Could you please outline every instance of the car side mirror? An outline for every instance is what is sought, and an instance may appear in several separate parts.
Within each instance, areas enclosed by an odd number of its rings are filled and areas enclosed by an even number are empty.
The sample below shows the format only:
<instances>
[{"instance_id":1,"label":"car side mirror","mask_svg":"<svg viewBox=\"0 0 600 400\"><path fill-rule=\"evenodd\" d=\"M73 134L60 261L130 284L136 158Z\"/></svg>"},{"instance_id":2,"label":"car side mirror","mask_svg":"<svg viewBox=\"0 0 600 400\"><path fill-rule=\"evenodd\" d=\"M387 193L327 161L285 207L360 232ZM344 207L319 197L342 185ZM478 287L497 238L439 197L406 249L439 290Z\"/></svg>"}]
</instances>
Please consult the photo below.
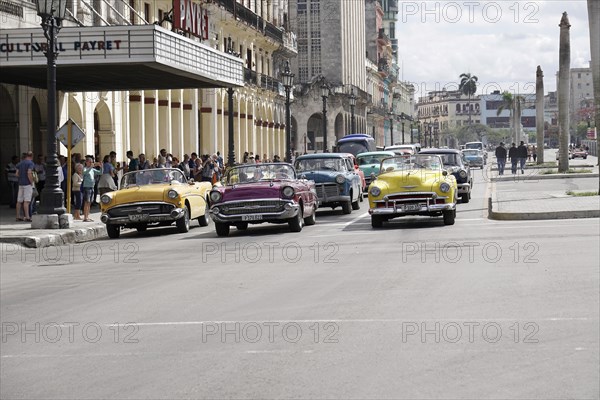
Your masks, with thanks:
<instances>
[{"instance_id":1,"label":"car side mirror","mask_svg":"<svg viewBox=\"0 0 600 400\"><path fill-rule=\"evenodd\" d=\"M192 178L191 177L188 181L189 186L190 185L193 185L195 182L196 181Z\"/></svg>"}]
</instances>

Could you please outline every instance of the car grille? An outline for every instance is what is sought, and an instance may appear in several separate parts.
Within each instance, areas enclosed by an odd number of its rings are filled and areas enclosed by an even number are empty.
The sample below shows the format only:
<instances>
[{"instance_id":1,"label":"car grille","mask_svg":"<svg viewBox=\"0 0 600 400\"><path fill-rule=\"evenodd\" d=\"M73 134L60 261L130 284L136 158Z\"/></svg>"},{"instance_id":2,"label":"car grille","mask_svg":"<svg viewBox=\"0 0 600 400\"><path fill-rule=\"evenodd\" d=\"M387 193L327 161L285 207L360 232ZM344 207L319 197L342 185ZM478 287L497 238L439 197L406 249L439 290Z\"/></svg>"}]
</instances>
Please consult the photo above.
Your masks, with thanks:
<instances>
[{"instance_id":1,"label":"car grille","mask_svg":"<svg viewBox=\"0 0 600 400\"><path fill-rule=\"evenodd\" d=\"M224 215L255 214L253 213L275 213L284 211L284 206L286 202L278 200L262 200L260 201L249 201L230 203L220 206L219 205L220 212Z\"/></svg>"},{"instance_id":2,"label":"car grille","mask_svg":"<svg viewBox=\"0 0 600 400\"><path fill-rule=\"evenodd\" d=\"M138 204L122 206L115 207L107 211L108 215L114 218L121 217L125 217L131 214L146 214L153 215L164 214L168 214L174 209L174 205L168 204L162 204Z\"/></svg>"},{"instance_id":3,"label":"car grille","mask_svg":"<svg viewBox=\"0 0 600 400\"><path fill-rule=\"evenodd\" d=\"M319 183L321 184L316 184L316 189L317 197L321 200L325 199L329 197L340 196L339 187L336 183Z\"/></svg>"},{"instance_id":4,"label":"car grille","mask_svg":"<svg viewBox=\"0 0 600 400\"><path fill-rule=\"evenodd\" d=\"M437 204L445 204L446 197L437 196L434 198L434 192L408 192L406 193L397 193L386 196L388 200L379 200L375 201L377 208L385 208L392 207L396 204L419 204L422 206Z\"/></svg>"}]
</instances>

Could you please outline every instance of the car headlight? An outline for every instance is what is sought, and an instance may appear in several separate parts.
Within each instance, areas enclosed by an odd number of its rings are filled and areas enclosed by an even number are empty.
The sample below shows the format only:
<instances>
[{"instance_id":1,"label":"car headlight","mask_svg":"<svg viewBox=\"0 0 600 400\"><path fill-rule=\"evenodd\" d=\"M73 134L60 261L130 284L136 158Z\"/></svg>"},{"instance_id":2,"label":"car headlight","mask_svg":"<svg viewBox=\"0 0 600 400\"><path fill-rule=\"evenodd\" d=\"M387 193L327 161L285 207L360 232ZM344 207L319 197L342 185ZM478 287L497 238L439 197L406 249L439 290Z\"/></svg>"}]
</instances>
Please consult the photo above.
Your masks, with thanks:
<instances>
[{"instance_id":1,"label":"car headlight","mask_svg":"<svg viewBox=\"0 0 600 400\"><path fill-rule=\"evenodd\" d=\"M467 172L465 170L461 170L459 173L459 176L462 178L466 178L467 176Z\"/></svg>"},{"instance_id":2,"label":"car headlight","mask_svg":"<svg viewBox=\"0 0 600 400\"><path fill-rule=\"evenodd\" d=\"M444 182L440 184L440 191L444 193L446 193L450 191L450 185L448 183Z\"/></svg>"},{"instance_id":3,"label":"car headlight","mask_svg":"<svg viewBox=\"0 0 600 400\"><path fill-rule=\"evenodd\" d=\"M379 187L375 186L373 186L370 190L370 194L375 197L379 196L381 193L381 189Z\"/></svg>"},{"instance_id":4,"label":"car headlight","mask_svg":"<svg viewBox=\"0 0 600 400\"><path fill-rule=\"evenodd\" d=\"M340 174L336 176L335 181L339 184L343 184L345 181L346 180L344 176Z\"/></svg>"},{"instance_id":5,"label":"car headlight","mask_svg":"<svg viewBox=\"0 0 600 400\"><path fill-rule=\"evenodd\" d=\"M218 191L211 191L209 196L212 203L216 203L220 201L222 198L222 194Z\"/></svg>"},{"instance_id":6,"label":"car headlight","mask_svg":"<svg viewBox=\"0 0 600 400\"><path fill-rule=\"evenodd\" d=\"M170 190L169 190L167 194L168 198L172 199L176 199L179 195L177 191L172 189Z\"/></svg>"},{"instance_id":7,"label":"car headlight","mask_svg":"<svg viewBox=\"0 0 600 400\"><path fill-rule=\"evenodd\" d=\"M282 192L283 196L287 198L291 198L294 196L295 192L293 188L289 186L285 186L282 190Z\"/></svg>"},{"instance_id":8,"label":"car headlight","mask_svg":"<svg viewBox=\"0 0 600 400\"><path fill-rule=\"evenodd\" d=\"M101 196L101 200L100 198L102 204L108 204L112 201L112 197L106 194L105 194Z\"/></svg>"}]
</instances>

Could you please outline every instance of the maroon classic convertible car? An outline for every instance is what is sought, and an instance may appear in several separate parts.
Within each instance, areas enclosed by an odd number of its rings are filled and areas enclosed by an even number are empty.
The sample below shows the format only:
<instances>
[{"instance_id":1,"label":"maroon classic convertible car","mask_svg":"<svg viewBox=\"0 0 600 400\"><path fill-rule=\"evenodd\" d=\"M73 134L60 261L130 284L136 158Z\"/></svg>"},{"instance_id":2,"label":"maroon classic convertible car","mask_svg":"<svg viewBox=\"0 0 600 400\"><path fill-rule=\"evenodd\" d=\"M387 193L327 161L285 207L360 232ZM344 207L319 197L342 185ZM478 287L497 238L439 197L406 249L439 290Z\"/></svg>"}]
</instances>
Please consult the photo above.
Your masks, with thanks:
<instances>
[{"instance_id":1,"label":"maroon classic convertible car","mask_svg":"<svg viewBox=\"0 0 600 400\"><path fill-rule=\"evenodd\" d=\"M261 164L249 164L233 167L226 173L222 186L216 185L209 194L211 205L210 212L215 224L215 228L218 236L228 236L231 226L236 226L238 230L246 230L249 224L257 224L265 222L276 223L288 223L292 232L300 232L304 224L309 225L315 224L317 202L315 182L304 179L297 179L296 171L290 164L282 163L265 163Z\"/></svg>"}]
</instances>

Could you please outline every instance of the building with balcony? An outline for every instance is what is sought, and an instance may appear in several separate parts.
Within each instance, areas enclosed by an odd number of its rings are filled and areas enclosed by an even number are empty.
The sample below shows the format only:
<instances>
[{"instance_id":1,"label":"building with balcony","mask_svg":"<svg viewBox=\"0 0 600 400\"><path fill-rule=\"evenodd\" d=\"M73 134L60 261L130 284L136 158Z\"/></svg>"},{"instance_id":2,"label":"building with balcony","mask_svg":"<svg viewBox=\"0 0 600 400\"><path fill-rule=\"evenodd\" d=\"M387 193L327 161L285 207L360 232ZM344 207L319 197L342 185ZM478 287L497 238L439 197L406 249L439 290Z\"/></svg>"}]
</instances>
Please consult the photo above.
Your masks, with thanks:
<instances>
[{"instance_id":1,"label":"building with balcony","mask_svg":"<svg viewBox=\"0 0 600 400\"><path fill-rule=\"evenodd\" d=\"M174 0L194 10L195 21L178 20L174 14L174 2L166 0L143 1L139 0L91 1L74 0L67 5L67 16L58 37L57 82L59 105L59 127L71 117L87 135L73 148L74 153L104 155L115 150L118 161L124 161L126 150L145 154L150 161L163 148L181 159L185 153L228 153L228 115L234 113L235 158L239 160L245 150L269 157L284 154L285 100L283 88L278 79L283 61L297 55L296 38L289 28L287 1L268 3L240 0L217 0L202 3L194 0ZM11 156L30 150L37 154L46 154L46 125L47 117L44 45L45 41L34 1L26 0L5 0L0 8L2 23L0 46L0 152L1 162L6 164ZM227 88L233 88L234 107L229 111ZM61 145L59 152L65 155L66 149Z\"/></svg>"}]
</instances>

